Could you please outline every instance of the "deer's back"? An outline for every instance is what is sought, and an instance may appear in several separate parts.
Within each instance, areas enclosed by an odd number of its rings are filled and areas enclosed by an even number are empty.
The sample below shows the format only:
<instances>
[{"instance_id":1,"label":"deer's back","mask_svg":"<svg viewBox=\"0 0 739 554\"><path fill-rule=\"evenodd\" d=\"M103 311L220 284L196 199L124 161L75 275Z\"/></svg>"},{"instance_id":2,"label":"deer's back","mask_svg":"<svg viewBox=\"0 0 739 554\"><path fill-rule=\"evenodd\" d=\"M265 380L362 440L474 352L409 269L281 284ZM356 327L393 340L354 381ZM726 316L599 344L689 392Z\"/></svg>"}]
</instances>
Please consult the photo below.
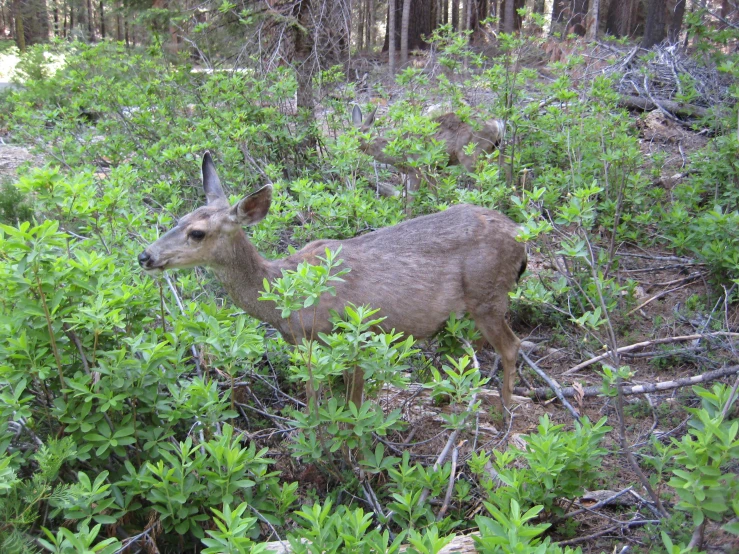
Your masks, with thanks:
<instances>
[{"instance_id":1,"label":"deer's back","mask_svg":"<svg viewBox=\"0 0 739 554\"><path fill-rule=\"evenodd\" d=\"M323 256L326 247L335 250L341 245L340 257L351 271L336 286L337 297L323 296L316 324L317 330L328 331L328 309L342 310L347 302L381 309L381 315L388 318L382 325L421 338L430 336L440 329L451 313L463 314L482 304L500 307L504 312L507 305L507 294L515 284L526 259L525 247L515 240L518 228L509 218L495 211L471 205L458 205L439 213L413 219L357 237L342 241L324 240L311 243L285 261L294 266L305 258L315 262L316 256Z\"/></svg>"}]
</instances>

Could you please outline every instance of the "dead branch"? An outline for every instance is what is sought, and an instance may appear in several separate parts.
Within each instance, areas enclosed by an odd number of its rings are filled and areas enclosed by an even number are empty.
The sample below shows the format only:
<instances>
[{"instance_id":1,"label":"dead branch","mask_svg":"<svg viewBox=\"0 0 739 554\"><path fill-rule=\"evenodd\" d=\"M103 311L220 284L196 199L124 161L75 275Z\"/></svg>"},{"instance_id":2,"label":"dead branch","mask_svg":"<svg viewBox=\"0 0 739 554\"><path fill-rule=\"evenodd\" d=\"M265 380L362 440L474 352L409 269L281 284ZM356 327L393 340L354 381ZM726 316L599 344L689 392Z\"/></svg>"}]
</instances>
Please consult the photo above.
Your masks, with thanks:
<instances>
[{"instance_id":1,"label":"dead branch","mask_svg":"<svg viewBox=\"0 0 739 554\"><path fill-rule=\"evenodd\" d=\"M668 390L708 382L730 375L739 373L739 365L735 365L716 370L710 371L700 375L683 378L675 380L656 383L631 386L623 386L622 389L624 395L642 394ZM551 398L551 389L548 387L540 387L530 390L522 389L517 387L514 391L520 395L541 400L545 400ZM583 395L586 397L593 397L602 394L602 390L600 386L583 387ZM574 387L566 387L561 389L562 395L566 397L574 397L576 392Z\"/></svg>"},{"instance_id":2,"label":"dead branch","mask_svg":"<svg viewBox=\"0 0 739 554\"><path fill-rule=\"evenodd\" d=\"M621 107L644 111L651 111L657 109L663 108L672 114L684 117L706 117L708 114L708 110L699 106L663 99L659 99L659 105L648 98L626 95L621 94L618 103Z\"/></svg>"},{"instance_id":3,"label":"dead branch","mask_svg":"<svg viewBox=\"0 0 739 554\"><path fill-rule=\"evenodd\" d=\"M546 381L551 389L555 394L563 405L568 409L575 419L575 420L580 421L580 416L576 409L570 404L562 394L560 386L537 366L522 350L520 353L522 357L526 362L540 377Z\"/></svg>"},{"instance_id":4,"label":"dead branch","mask_svg":"<svg viewBox=\"0 0 739 554\"><path fill-rule=\"evenodd\" d=\"M650 340L637 343L619 348L615 351L619 354L658 344L663 344L724 336L727 337L739 337L739 333L725 332L712 332L714 333L697 334ZM584 368L600 361L610 356L610 353L605 353L585 361L563 372L562 375L570 375Z\"/></svg>"}]
</instances>

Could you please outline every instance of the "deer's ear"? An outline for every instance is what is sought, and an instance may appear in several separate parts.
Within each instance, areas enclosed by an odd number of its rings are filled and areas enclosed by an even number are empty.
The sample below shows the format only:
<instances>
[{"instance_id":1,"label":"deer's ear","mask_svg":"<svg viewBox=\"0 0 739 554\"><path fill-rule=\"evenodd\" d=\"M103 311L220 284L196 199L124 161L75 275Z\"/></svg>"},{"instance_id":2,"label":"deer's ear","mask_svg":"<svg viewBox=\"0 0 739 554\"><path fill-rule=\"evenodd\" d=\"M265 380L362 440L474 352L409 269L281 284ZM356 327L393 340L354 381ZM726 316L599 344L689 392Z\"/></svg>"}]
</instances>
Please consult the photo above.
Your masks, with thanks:
<instances>
[{"instance_id":1,"label":"deer's ear","mask_svg":"<svg viewBox=\"0 0 739 554\"><path fill-rule=\"evenodd\" d=\"M352 122L356 127L360 127L362 124L362 114L361 109L359 105L355 104L352 111Z\"/></svg>"},{"instance_id":2,"label":"deer's ear","mask_svg":"<svg viewBox=\"0 0 739 554\"><path fill-rule=\"evenodd\" d=\"M375 107L372 112L368 114L363 124L363 127L368 128L374 123L377 110L377 107Z\"/></svg>"},{"instance_id":3,"label":"deer's ear","mask_svg":"<svg viewBox=\"0 0 739 554\"><path fill-rule=\"evenodd\" d=\"M271 203L272 193L273 189L271 185L266 185L257 191L242 199L230 208L230 216L233 222L242 225L253 225L259 222L267 215Z\"/></svg>"},{"instance_id":4,"label":"deer's ear","mask_svg":"<svg viewBox=\"0 0 739 554\"><path fill-rule=\"evenodd\" d=\"M206 151L203 157L202 168L202 179L204 191L209 205L227 202L226 198L218 176L210 153Z\"/></svg>"}]
</instances>

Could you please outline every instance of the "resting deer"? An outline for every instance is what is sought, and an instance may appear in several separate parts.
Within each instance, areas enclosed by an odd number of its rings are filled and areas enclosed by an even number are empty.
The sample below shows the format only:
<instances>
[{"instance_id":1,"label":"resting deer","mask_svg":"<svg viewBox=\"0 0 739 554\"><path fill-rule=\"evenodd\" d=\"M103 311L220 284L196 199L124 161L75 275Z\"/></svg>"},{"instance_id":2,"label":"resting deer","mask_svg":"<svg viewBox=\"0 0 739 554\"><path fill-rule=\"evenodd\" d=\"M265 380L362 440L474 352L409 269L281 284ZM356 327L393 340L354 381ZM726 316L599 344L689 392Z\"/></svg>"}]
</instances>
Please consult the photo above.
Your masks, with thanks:
<instances>
[{"instance_id":1,"label":"resting deer","mask_svg":"<svg viewBox=\"0 0 739 554\"><path fill-rule=\"evenodd\" d=\"M284 259L268 260L262 257L248 239L242 227L256 224L268 214L273 186L268 185L229 206L210 155L205 153L202 165L202 177L207 204L181 218L176 225L137 256L141 267L149 271L204 266L212 268L234 302L252 316L275 327L287 341L300 341L305 336L318 336L317 332L330 333L329 310L343 313L346 303L380 308L379 315L385 317L381 327L421 339L430 337L443 328L450 315L469 313L484 337L501 356L504 372L502 396L505 405L510 405L517 354L520 342L505 322L509 292L525 269L527 259L524 245L516 241L517 227L510 219L495 211L471 205L457 205L439 213L423 216L347 240L317 240ZM314 316L313 308L302 310L302 326L293 312L291 323L282 318L274 303L258 300L264 280L281 276L281 270L294 270L302 261L317 262L327 248L335 251L340 247L344 267L350 268L343 281L335 284L336 296L323 295ZM361 389L350 398L358 405L362 402Z\"/></svg>"},{"instance_id":2,"label":"resting deer","mask_svg":"<svg viewBox=\"0 0 739 554\"><path fill-rule=\"evenodd\" d=\"M438 125L432 138L445 144L448 157L448 165L462 165L469 173L473 172L478 159L481 154L494 152L503 138L504 127L503 122L496 120L488 122L476 119L469 123L462 121L457 114L451 112L432 118ZM360 140L360 149L375 158L378 162L394 166L408 176L408 191L412 193L418 190L422 178L419 169L410 165L407 158L388 155L384 150L390 141L385 136L376 136L368 140ZM374 122L376 110L372 111L362 122L362 112L358 105L354 105L352 116L353 123L363 134L371 131ZM469 143L475 143L474 151L468 155L465 151Z\"/></svg>"}]
</instances>

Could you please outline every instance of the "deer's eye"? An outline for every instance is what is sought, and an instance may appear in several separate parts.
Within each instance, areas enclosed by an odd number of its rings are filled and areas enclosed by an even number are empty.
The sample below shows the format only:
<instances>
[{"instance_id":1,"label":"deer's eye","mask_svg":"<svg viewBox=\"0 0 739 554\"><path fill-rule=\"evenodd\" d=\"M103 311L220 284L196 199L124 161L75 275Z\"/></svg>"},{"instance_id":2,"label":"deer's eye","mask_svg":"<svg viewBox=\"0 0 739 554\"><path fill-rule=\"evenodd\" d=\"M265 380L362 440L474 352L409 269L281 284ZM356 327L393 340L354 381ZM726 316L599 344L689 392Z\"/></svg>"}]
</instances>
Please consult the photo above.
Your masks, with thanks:
<instances>
[{"instance_id":1,"label":"deer's eye","mask_svg":"<svg viewBox=\"0 0 739 554\"><path fill-rule=\"evenodd\" d=\"M193 240L198 241L202 240L205 236L207 234L203 231L199 230L193 230L188 233L188 237Z\"/></svg>"}]
</instances>

